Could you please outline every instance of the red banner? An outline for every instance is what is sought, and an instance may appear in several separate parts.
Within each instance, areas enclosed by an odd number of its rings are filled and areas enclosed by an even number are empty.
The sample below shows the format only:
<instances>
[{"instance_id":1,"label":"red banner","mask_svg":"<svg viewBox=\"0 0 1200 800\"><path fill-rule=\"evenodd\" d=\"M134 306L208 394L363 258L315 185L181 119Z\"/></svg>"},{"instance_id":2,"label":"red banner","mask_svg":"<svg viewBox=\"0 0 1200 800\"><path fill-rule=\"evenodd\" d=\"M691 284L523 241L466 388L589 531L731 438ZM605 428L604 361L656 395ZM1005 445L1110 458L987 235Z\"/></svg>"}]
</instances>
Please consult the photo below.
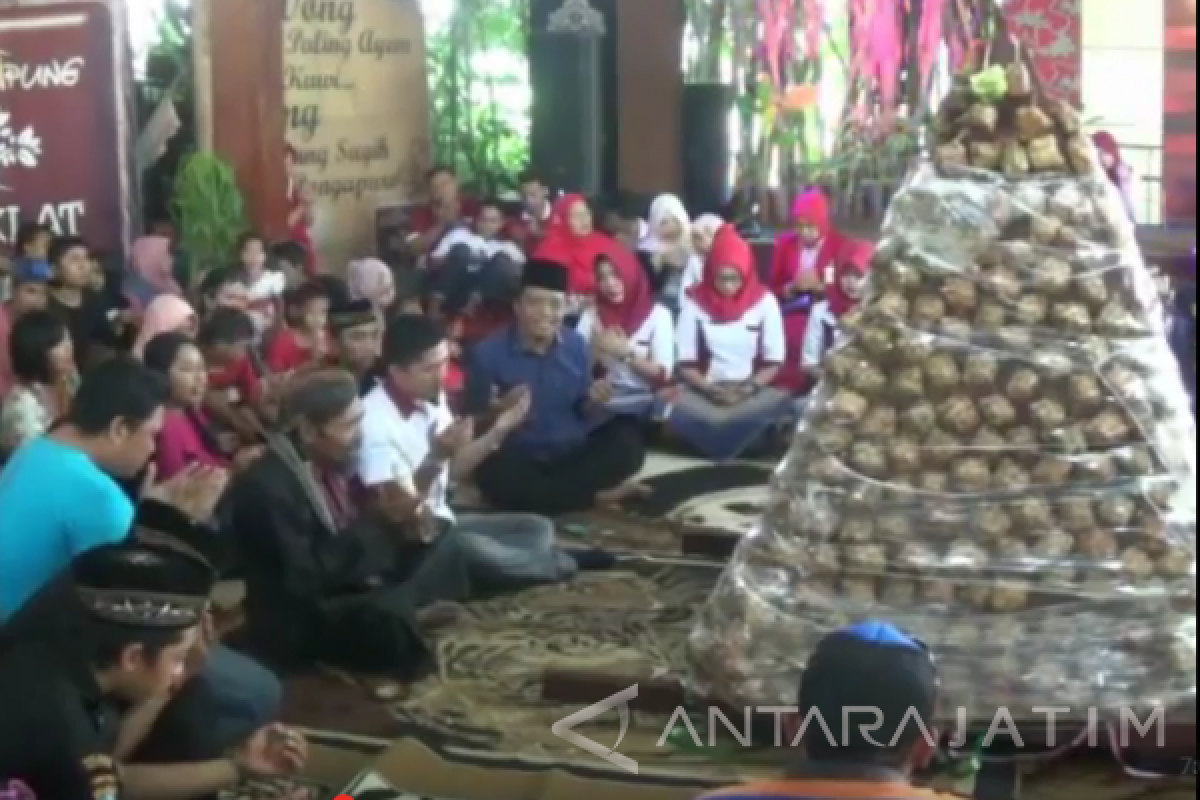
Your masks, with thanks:
<instances>
[{"instance_id":1,"label":"red banner","mask_svg":"<svg viewBox=\"0 0 1200 800\"><path fill-rule=\"evenodd\" d=\"M49 225L56 233L82 235L95 247L119 252L122 240L119 119L114 84L113 20L107 7L93 3L68 3L0 11L0 241L11 242L20 222L37 221Z\"/></svg>"},{"instance_id":2,"label":"red banner","mask_svg":"<svg viewBox=\"0 0 1200 800\"><path fill-rule=\"evenodd\" d=\"M1164 193L1165 221L1169 224L1196 225L1196 155L1197 145L1196 110L1197 69L1196 64L1196 0L1165 0L1165 19L1164 144Z\"/></svg>"},{"instance_id":3,"label":"red banner","mask_svg":"<svg viewBox=\"0 0 1200 800\"><path fill-rule=\"evenodd\" d=\"M1009 28L1030 54L1041 82L1048 96L1067 101L1078 107L1082 104L1082 25L1080 0L1009 0L1003 8Z\"/></svg>"}]
</instances>

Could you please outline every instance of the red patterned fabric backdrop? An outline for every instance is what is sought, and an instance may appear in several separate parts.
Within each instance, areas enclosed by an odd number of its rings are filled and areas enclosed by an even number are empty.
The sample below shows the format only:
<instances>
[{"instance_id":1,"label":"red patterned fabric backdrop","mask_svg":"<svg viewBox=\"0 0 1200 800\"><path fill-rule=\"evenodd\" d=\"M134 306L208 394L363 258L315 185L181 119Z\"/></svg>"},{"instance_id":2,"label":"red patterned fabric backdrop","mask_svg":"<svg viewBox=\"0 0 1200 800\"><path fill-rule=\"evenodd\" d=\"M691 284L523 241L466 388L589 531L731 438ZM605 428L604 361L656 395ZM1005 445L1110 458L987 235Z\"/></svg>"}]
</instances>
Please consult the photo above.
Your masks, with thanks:
<instances>
[{"instance_id":1,"label":"red patterned fabric backdrop","mask_svg":"<svg viewBox=\"0 0 1200 800\"><path fill-rule=\"evenodd\" d=\"M1052 98L1065 100L1079 106L1082 102L1082 29L1081 0L1009 0L1005 5L1005 13L1010 29L1030 52L1043 86Z\"/></svg>"}]
</instances>

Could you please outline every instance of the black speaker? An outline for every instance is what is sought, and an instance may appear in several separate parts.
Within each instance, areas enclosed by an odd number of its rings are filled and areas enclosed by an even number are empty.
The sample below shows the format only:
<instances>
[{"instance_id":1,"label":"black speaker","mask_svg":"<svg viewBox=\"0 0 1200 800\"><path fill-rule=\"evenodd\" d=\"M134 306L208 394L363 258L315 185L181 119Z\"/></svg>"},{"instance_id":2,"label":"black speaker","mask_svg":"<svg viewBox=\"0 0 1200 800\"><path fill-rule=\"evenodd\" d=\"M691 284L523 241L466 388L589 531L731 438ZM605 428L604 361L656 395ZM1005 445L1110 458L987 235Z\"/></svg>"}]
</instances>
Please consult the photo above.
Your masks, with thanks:
<instances>
[{"instance_id":1,"label":"black speaker","mask_svg":"<svg viewBox=\"0 0 1200 800\"><path fill-rule=\"evenodd\" d=\"M531 162L540 175L556 188L591 195L601 194L608 189L615 166L615 53L615 0L589 0L591 8L602 16L605 32L601 36L549 30L551 17L563 7L565 0L534 0L531 7L531 35L528 49L533 97L531 143Z\"/></svg>"},{"instance_id":2,"label":"black speaker","mask_svg":"<svg viewBox=\"0 0 1200 800\"><path fill-rule=\"evenodd\" d=\"M721 84L690 84L684 86L682 100L682 141L684 200L692 215L722 212L728 200L728 186L731 155L729 137L729 125L735 97L733 87Z\"/></svg>"}]
</instances>

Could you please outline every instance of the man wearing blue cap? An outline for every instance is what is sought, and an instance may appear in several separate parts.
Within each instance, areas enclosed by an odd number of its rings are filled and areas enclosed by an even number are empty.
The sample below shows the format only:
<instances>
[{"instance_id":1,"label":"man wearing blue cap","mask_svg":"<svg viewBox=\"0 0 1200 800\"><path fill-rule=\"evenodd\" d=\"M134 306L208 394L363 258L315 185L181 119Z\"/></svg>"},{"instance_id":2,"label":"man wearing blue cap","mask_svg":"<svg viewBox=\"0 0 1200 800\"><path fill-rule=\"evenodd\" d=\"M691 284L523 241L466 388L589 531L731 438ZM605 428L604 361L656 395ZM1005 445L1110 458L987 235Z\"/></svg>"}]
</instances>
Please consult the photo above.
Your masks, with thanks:
<instances>
[{"instance_id":1,"label":"man wearing blue cap","mask_svg":"<svg viewBox=\"0 0 1200 800\"><path fill-rule=\"evenodd\" d=\"M704 796L704 800L839 800L846 798L875 798L879 800L933 800L950 797L910 785L911 775L928 766L935 754L934 714L939 690L935 662L925 646L888 623L869 621L833 632L820 641L808 661L798 695L798 715L790 721L792 738L803 721L808 720L800 746L803 753L783 779L717 791Z\"/></svg>"}]
</instances>

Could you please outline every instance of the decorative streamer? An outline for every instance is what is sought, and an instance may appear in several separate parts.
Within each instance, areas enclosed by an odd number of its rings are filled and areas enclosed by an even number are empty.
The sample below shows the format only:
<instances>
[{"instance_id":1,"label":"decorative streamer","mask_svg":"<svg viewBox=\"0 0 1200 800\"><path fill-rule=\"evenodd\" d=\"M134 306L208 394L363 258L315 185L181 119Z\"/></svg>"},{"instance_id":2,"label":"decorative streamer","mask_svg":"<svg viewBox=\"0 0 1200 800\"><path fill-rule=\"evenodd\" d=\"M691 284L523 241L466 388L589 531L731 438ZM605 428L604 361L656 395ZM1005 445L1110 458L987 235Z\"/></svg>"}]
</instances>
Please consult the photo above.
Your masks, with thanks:
<instances>
[{"instance_id":1,"label":"decorative streamer","mask_svg":"<svg viewBox=\"0 0 1200 800\"><path fill-rule=\"evenodd\" d=\"M904 47L900 16L898 12L900 0L875 0L875 7L871 22L870 48L871 58L871 70L878 86L882 107L886 112L895 108L898 95L899 77L903 59Z\"/></svg>"},{"instance_id":2,"label":"decorative streamer","mask_svg":"<svg viewBox=\"0 0 1200 800\"><path fill-rule=\"evenodd\" d=\"M806 56L811 59L819 58L821 53L821 45L825 32L825 5L824 0L805 0L803 9L805 26L805 40Z\"/></svg>"},{"instance_id":3,"label":"decorative streamer","mask_svg":"<svg viewBox=\"0 0 1200 800\"><path fill-rule=\"evenodd\" d=\"M777 3L772 0L758 0L757 7L764 31L764 53L767 70L773 90L777 91L783 86L783 76L782 72L785 38L790 32L786 23L786 17L781 13Z\"/></svg>"},{"instance_id":4,"label":"decorative streamer","mask_svg":"<svg viewBox=\"0 0 1200 800\"><path fill-rule=\"evenodd\" d=\"M918 45L919 73L922 89L927 88L946 32L945 17L949 0L924 0L918 35Z\"/></svg>"}]
</instances>

